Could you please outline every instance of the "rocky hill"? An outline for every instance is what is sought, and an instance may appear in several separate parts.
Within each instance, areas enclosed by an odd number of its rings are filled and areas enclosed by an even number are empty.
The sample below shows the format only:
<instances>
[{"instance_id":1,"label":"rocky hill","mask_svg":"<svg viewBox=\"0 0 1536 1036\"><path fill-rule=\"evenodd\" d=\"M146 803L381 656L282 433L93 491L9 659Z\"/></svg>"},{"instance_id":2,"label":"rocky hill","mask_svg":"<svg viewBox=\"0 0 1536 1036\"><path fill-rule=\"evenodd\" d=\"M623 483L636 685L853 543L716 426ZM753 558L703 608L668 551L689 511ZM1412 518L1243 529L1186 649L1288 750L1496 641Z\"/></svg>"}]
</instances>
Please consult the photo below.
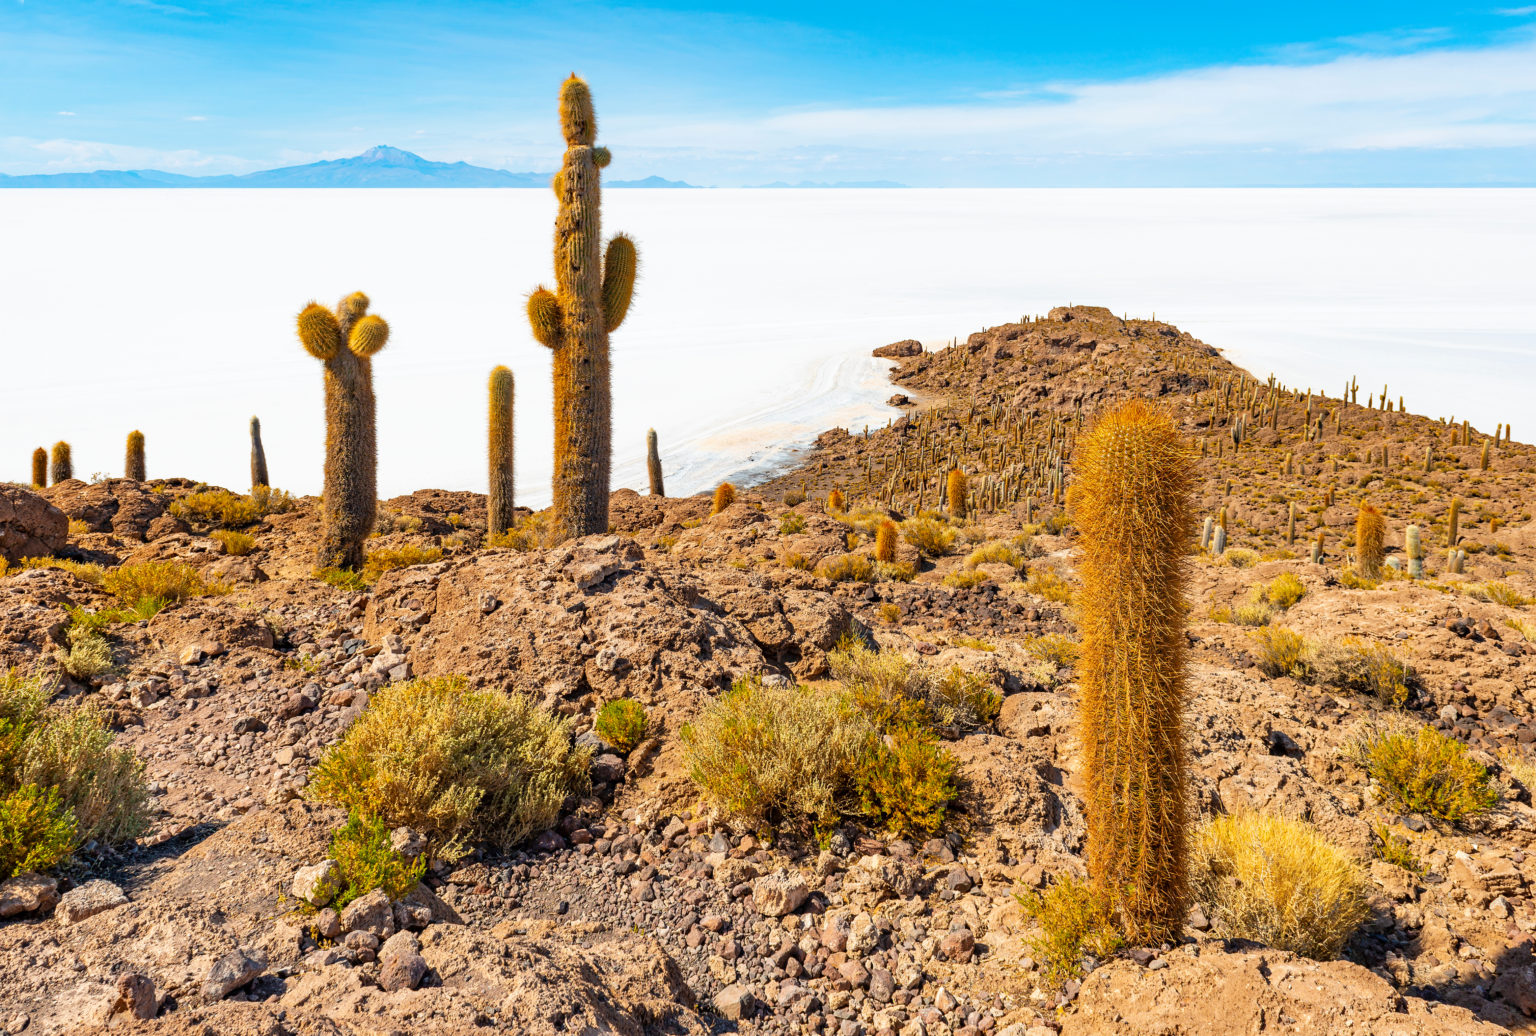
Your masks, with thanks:
<instances>
[{"instance_id":1,"label":"rocky hill","mask_svg":"<svg viewBox=\"0 0 1536 1036\"><path fill-rule=\"evenodd\" d=\"M1530 1033L1536 1011L1533 766L1536 640L1533 448L1415 411L1431 403L1367 389L1367 405L1254 377L1172 326L1075 306L1038 321L988 329L947 350L889 349L909 411L887 429L826 432L802 466L712 512L710 499L612 494L610 535L527 549L484 546L485 498L430 489L385 502L370 553L420 562L377 571L367 585L335 586L311 578L318 500L274 507L232 539L186 503L205 488L184 480L68 482L0 496L0 542L35 545L68 531L61 562L0 577L0 668L57 673L75 614L112 605L106 572L175 561L215 588L105 631L111 667L59 683L57 701L98 703L148 768L154 825L132 845L87 847L62 874L0 884L0 1024L13 1034L139 1028L146 1032L271 1033L517 1032L943 1034ZM1180 942L1096 959L1064 985L1048 976L1018 896L1085 869L1079 744L1074 740L1072 462L1077 439L1104 405L1132 395L1166 402L1200 450L1200 504L1225 534L1191 561L1189 731L1196 799L1204 816L1253 810L1309 821L1368 875L1370 912L1337 961L1321 962L1226 935L1197 908ZM302 909L300 885L345 817L306 796L311 767L384 686L447 673L528 694L573 724L594 751L591 794L566 801L559 823L527 844L436 864L405 901L364 897L342 911ZM689 778L682 729L740 676L830 688L829 653L859 630L886 655L969 674L1001 696L996 717L944 731L957 765L957 808L934 838L897 838L856 820L806 839L720 825ZM1373 720L1424 723L1465 743L1499 792L1496 808L1456 824L1404 808L1361 768L1352 747ZM934 522L948 543L902 538L891 578L860 568L881 518L942 509L953 468L966 471L965 517ZM622 754L591 731L596 707L621 696L643 704L652 722L644 742ZM1354 574L1353 525L1362 498L1384 511L1390 567L1377 579ZM1277 668L1262 630L1394 665ZM1424 575L1408 579L1407 525L1421 530Z\"/></svg>"}]
</instances>

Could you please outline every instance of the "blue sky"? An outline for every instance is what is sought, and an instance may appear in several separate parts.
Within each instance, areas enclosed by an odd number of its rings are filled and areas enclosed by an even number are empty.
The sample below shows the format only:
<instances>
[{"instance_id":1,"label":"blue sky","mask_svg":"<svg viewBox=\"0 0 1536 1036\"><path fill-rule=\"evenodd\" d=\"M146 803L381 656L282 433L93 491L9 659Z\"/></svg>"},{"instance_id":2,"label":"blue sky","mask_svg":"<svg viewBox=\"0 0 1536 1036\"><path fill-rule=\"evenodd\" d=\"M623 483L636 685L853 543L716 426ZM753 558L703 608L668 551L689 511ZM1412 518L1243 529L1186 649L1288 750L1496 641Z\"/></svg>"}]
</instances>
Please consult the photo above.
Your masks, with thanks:
<instances>
[{"instance_id":1,"label":"blue sky","mask_svg":"<svg viewBox=\"0 0 1536 1036\"><path fill-rule=\"evenodd\" d=\"M521 170L551 170L560 151L552 98L563 74L576 69L592 83L617 178L657 175L705 184L886 179L933 186L1536 183L1536 7L1397 3L1184 4L942 3L501 3L203 2L196 0L0 0L0 173L151 167L190 173L238 172L350 155L384 142L434 158Z\"/></svg>"}]
</instances>

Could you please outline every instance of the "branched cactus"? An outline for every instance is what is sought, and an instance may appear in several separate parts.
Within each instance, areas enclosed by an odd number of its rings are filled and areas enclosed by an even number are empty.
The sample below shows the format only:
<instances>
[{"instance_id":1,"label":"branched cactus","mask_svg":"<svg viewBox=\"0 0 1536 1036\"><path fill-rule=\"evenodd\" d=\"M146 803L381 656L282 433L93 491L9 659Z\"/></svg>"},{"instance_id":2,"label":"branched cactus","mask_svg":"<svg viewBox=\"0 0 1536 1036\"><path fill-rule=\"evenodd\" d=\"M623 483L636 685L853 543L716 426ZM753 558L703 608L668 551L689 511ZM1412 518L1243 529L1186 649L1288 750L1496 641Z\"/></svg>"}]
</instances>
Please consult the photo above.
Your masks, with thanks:
<instances>
[{"instance_id":1,"label":"branched cactus","mask_svg":"<svg viewBox=\"0 0 1536 1036\"><path fill-rule=\"evenodd\" d=\"M716 515L730 507L735 501L735 488L730 482L722 482L717 488L714 494L710 515Z\"/></svg>"},{"instance_id":2,"label":"branched cactus","mask_svg":"<svg viewBox=\"0 0 1536 1036\"><path fill-rule=\"evenodd\" d=\"M34 450L32 457L32 485L41 488L47 486L48 474L48 451L41 446Z\"/></svg>"},{"instance_id":3,"label":"branched cactus","mask_svg":"<svg viewBox=\"0 0 1536 1036\"><path fill-rule=\"evenodd\" d=\"M515 383L513 373L506 366L498 366L490 373L488 389L489 400L488 419L488 472L487 525L489 536L501 536L515 525L514 494L514 403Z\"/></svg>"},{"instance_id":4,"label":"branched cactus","mask_svg":"<svg viewBox=\"0 0 1536 1036\"><path fill-rule=\"evenodd\" d=\"M958 467L949 471L946 490L948 510L955 517L966 517L967 476Z\"/></svg>"},{"instance_id":5,"label":"branched cactus","mask_svg":"<svg viewBox=\"0 0 1536 1036\"><path fill-rule=\"evenodd\" d=\"M145 437L141 431L133 430L127 437L125 451L125 478L136 481L143 482L146 478Z\"/></svg>"},{"instance_id":6,"label":"branched cactus","mask_svg":"<svg viewBox=\"0 0 1536 1036\"><path fill-rule=\"evenodd\" d=\"M1377 578L1380 574L1385 556L1385 522L1381 512L1370 503L1362 503L1357 514L1356 529L1356 548L1357 564L1360 574L1368 578Z\"/></svg>"},{"instance_id":7,"label":"branched cactus","mask_svg":"<svg viewBox=\"0 0 1536 1036\"><path fill-rule=\"evenodd\" d=\"M1188 561L1195 535L1191 496L1195 478L1192 452L1168 412L1134 399L1105 415L1083 441L1074 497L1074 520L1081 533L1080 737L1087 790L1088 862L1094 886L1119 913L1127 933L1135 941L1161 941L1181 931L1187 908L1187 843L1192 814L1184 737L1186 658L1185 620Z\"/></svg>"},{"instance_id":8,"label":"branched cactus","mask_svg":"<svg viewBox=\"0 0 1536 1036\"><path fill-rule=\"evenodd\" d=\"M389 325L377 315L368 314L369 298L359 291L341 300L334 311L312 301L297 316L298 336L306 351L323 362L327 428L324 476L322 541L317 553L317 568L362 569L364 557L363 543L374 527L377 506L375 405L370 360L388 343Z\"/></svg>"},{"instance_id":9,"label":"branched cactus","mask_svg":"<svg viewBox=\"0 0 1536 1036\"><path fill-rule=\"evenodd\" d=\"M647 468L649 483L649 491L652 496L665 497L663 474L659 453L657 434L654 429L649 429L647 433Z\"/></svg>"},{"instance_id":10,"label":"branched cactus","mask_svg":"<svg viewBox=\"0 0 1536 1036\"><path fill-rule=\"evenodd\" d=\"M611 400L609 334L620 326L630 305L638 265L634 241L620 233L602 249L600 218L600 170L610 162L609 150L595 146L596 117L587 83L573 75L562 84L559 107L562 130L567 145L562 165L552 184L559 199L554 252L556 291L540 286L528 297L527 310L534 337L552 351L555 421L552 534L557 538L607 532L611 462Z\"/></svg>"},{"instance_id":11,"label":"branched cactus","mask_svg":"<svg viewBox=\"0 0 1536 1036\"><path fill-rule=\"evenodd\" d=\"M261 428L259 418L253 415L250 420L250 434L251 446L250 461L251 483L253 488L266 486L270 486L265 453L261 436Z\"/></svg>"},{"instance_id":12,"label":"branched cactus","mask_svg":"<svg viewBox=\"0 0 1536 1036\"><path fill-rule=\"evenodd\" d=\"M69 442L59 441L53 445L51 457L51 482L55 484L73 478L71 448Z\"/></svg>"}]
</instances>

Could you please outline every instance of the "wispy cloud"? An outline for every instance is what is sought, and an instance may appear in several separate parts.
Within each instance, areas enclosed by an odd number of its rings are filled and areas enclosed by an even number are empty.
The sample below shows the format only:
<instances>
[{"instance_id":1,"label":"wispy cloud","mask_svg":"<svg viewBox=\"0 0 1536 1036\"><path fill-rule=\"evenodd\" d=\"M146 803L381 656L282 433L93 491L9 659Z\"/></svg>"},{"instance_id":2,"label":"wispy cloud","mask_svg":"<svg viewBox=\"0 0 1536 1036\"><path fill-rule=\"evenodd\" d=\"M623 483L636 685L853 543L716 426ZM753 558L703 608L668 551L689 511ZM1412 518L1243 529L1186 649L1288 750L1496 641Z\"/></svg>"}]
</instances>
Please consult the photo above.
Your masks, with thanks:
<instances>
[{"instance_id":1,"label":"wispy cloud","mask_svg":"<svg viewBox=\"0 0 1536 1036\"><path fill-rule=\"evenodd\" d=\"M0 166L11 172L30 173L76 172L103 169L136 169L151 168L174 172L197 173L241 173L264 167L270 164L230 155L211 154L191 149L164 150L66 138L42 139L10 136L0 138Z\"/></svg>"},{"instance_id":2,"label":"wispy cloud","mask_svg":"<svg viewBox=\"0 0 1536 1036\"><path fill-rule=\"evenodd\" d=\"M1511 8L1497 9L1495 13L1503 16L1514 17L1524 17L1536 15L1536 5Z\"/></svg>"},{"instance_id":3,"label":"wispy cloud","mask_svg":"<svg viewBox=\"0 0 1536 1036\"><path fill-rule=\"evenodd\" d=\"M77 113L71 111L63 110L59 110L56 114L60 116L74 117Z\"/></svg>"},{"instance_id":4,"label":"wispy cloud","mask_svg":"<svg viewBox=\"0 0 1536 1036\"><path fill-rule=\"evenodd\" d=\"M207 116L199 115L192 115L184 117L183 121L192 122L203 122L207 121Z\"/></svg>"}]
</instances>

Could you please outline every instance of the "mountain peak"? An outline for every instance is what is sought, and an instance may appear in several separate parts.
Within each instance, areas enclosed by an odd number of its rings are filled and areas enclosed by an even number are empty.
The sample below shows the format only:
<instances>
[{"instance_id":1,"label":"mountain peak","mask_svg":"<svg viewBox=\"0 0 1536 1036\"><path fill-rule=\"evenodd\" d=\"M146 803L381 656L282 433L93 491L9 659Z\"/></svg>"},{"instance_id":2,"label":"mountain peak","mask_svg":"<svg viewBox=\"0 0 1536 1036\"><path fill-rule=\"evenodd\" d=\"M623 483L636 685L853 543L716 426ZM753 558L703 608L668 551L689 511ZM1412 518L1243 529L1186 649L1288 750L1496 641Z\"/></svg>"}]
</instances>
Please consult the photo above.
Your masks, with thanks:
<instances>
[{"instance_id":1,"label":"mountain peak","mask_svg":"<svg viewBox=\"0 0 1536 1036\"><path fill-rule=\"evenodd\" d=\"M414 166L423 162L422 158L414 153L386 145L376 145L355 158L353 161L381 164Z\"/></svg>"}]
</instances>

